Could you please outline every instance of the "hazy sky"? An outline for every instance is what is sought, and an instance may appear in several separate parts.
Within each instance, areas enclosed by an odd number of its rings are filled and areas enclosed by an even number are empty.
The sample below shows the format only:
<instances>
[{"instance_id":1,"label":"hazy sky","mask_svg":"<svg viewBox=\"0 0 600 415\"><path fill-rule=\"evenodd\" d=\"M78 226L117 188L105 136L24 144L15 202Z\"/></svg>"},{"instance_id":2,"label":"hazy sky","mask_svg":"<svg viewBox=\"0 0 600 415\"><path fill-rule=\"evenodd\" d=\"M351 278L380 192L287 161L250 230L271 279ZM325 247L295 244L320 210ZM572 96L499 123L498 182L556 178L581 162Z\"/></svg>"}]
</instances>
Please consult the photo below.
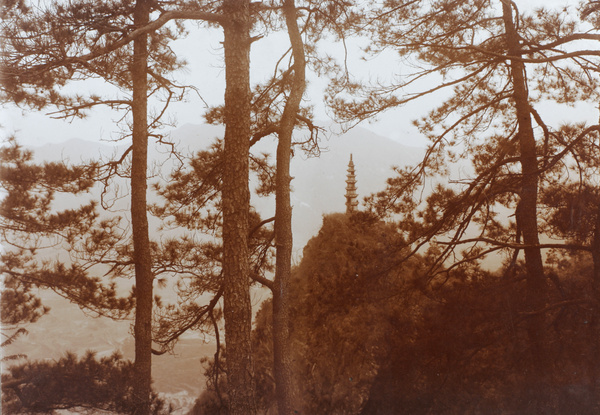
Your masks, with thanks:
<instances>
[{"instance_id":1,"label":"hazy sky","mask_svg":"<svg viewBox=\"0 0 600 415\"><path fill-rule=\"evenodd\" d=\"M188 62L186 69L176 74L176 78L182 82L197 87L202 99L192 92L188 95L188 102L171 104L171 113L176 119L178 125L189 123L203 123L202 115L206 107L205 102L212 106L223 103L224 85L224 73L221 48L222 34L221 30L196 30L192 28L188 38L175 42L174 49L179 52ZM119 136L114 121L120 117L120 112L99 107L89 112L88 118L65 121L53 119L48 114L52 108L40 113L5 105L0 122L4 128L4 135L16 134L21 142L32 145L38 145L49 142L58 142L73 138L80 138L90 140L109 140ZM377 122L364 126L380 134L410 144L417 144L418 131L410 122L420 114L415 107L397 110L380 118ZM269 36L253 44L251 59L252 65L251 70L253 78L257 81L271 73L273 65L273 59L285 44L285 39L280 36ZM328 120L329 116L323 102L322 90L325 86L325 80L311 77L305 99L305 104L315 107L315 117L320 120ZM356 71L368 77L370 71L368 62L362 62L356 59L358 52L354 52L352 58L357 67ZM341 53L342 45L332 44L330 52ZM83 82L69 89L80 90L90 89ZM389 70L393 70L394 62L389 61ZM90 86L98 90L98 81Z\"/></svg>"},{"instance_id":2,"label":"hazy sky","mask_svg":"<svg viewBox=\"0 0 600 415\"><path fill-rule=\"evenodd\" d=\"M179 81L196 86L203 99L190 92L188 102L172 104L170 112L172 118L176 118L177 125L203 122L202 114L206 107L204 101L210 105L217 105L223 103L224 83L224 74L222 58L222 30L214 29L209 31L190 25L189 37L176 41L173 48L189 62L186 70L175 75ZM122 113L104 108L97 108L90 112L88 118L69 121L52 119L46 113L52 109L39 113L6 105L1 112L0 124L4 127L2 134L6 136L15 133L21 142L31 145L39 145L49 142L58 142L74 138L90 140L109 140L119 137L119 130L115 123ZM422 146L425 142L411 122L424 115L441 100L437 95L388 112L378 117L375 121L363 126L377 133L405 144ZM285 37L281 34L275 36L269 36L254 43L252 51L252 75L255 81L268 75L280 50L287 46ZM382 75L388 77L400 62L392 55L380 58L375 62L361 61L358 50L350 51L350 71L358 77L369 78ZM328 113L323 103L322 90L325 86L324 80L311 77L309 81L309 88L305 97L305 104L314 106L316 119L328 120ZM597 119L597 109L580 106L572 110L561 109L560 116L564 118L592 121ZM106 92L99 80L86 85L83 81L72 86L71 90L99 89ZM342 56L343 48L339 43L327 46L328 52ZM520 1L520 8L540 2L536 0ZM552 3L564 4L564 0L552 0ZM573 0L569 4L577 3Z\"/></svg>"}]
</instances>

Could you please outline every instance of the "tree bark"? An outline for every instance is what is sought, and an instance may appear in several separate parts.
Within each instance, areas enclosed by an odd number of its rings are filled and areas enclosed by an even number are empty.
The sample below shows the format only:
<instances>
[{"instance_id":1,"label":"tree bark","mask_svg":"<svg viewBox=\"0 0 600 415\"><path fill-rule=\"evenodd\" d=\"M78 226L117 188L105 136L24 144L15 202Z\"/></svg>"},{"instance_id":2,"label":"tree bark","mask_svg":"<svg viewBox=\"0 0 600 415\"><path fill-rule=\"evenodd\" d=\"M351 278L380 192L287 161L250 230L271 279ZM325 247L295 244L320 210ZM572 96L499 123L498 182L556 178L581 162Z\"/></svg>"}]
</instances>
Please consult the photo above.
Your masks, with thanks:
<instances>
[{"instance_id":1,"label":"tree bark","mask_svg":"<svg viewBox=\"0 0 600 415\"><path fill-rule=\"evenodd\" d=\"M276 251L276 268L273 295L273 335L274 357L274 372L278 410L279 415L288 415L300 412L297 389L294 384L292 368L292 356L290 338L290 296L291 262L293 241L292 226L292 210L290 202L290 166L292 142L292 136L297 115L305 88L305 63L304 47L296 18L296 11L294 0L285 0L283 8L294 60L292 87L283 112L281 120L277 150L276 202L275 225Z\"/></svg>"},{"instance_id":2,"label":"tree bark","mask_svg":"<svg viewBox=\"0 0 600 415\"><path fill-rule=\"evenodd\" d=\"M591 245L591 250L593 261L593 274L592 285L593 289L594 299L596 301L600 304L600 204L594 213L595 215L595 221L594 228L593 237Z\"/></svg>"},{"instance_id":3,"label":"tree bark","mask_svg":"<svg viewBox=\"0 0 600 415\"><path fill-rule=\"evenodd\" d=\"M539 236L537 222L537 204L539 175L536 145L531 116L524 62L519 59L522 54L518 36L513 19L512 8L509 2L502 1L503 14L508 54L511 58L510 67L513 86L513 96L518 126L517 134L520 152L520 161L522 174L520 194L520 200L517 210L517 221L523 237L523 243L527 246L524 250L527 275L526 284L526 294L527 306L532 310L541 310L544 305L545 280L542 255L539 246ZM543 342L543 335L545 316L541 312L529 318L527 325L528 336L531 343L531 355L533 367L530 373L530 386L536 389L531 391L536 395L536 404L541 413L541 401L546 378L546 371L548 363L546 348Z\"/></svg>"},{"instance_id":4,"label":"tree bark","mask_svg":"<svg viewBox=\"0 0 600 415\"><path fill-rule=\"evenodd\" d=\"M590 323L590 335L591 355L589 367L590 387L590 396L595 396L597 403L600 396L598 392L600 389L600 206L598 206L595 215L595 222L591 250L593 261L592 292L593 300L592 315Z\"/></svg>"},{"instance_id":5,"label":"tree bark","mask_svg":"<svg viewBox=\"0 0 600 415\"><path fill-rule=\"evenodd\" d=\"M226 160L223 175L222 203L223 207L223 254L225 334L229 411L231 415L249 415L256 412L251 339L252 312L249 289L250 288L248 239L249 227L248 223L250 194L248 185L249 177L250 105L250 30L251 22L250 18L249 1L235 0L226 0L223 4L223 10L226 18L223 24L224 33L225 74L226 80L224 117L225 121L224 156Z\"/></svg>"},{"instance_id":6,"label":"tree bark","mask_svg":"<svg viewBox=\"0 0 600 415\"><path fill-rule=\"evenodd\" d=\"M150 413L151 369L151 344L152 340L151 323L152 319L153 283L147 213L147 155L148 135L147 112L147 93L148 85L147 78L148 42L148 34L143 34L134 40L134 50L132 66L133 96L132 112L133 118L132 145L131 184L131 207L135 276L135 288L136 304L134 330L135 342L134 384L135 415L145 415ZM149 5L148 0L137 0L134 12L134 26L141 27L149 22Z\"/></svg>"}]
</instances>

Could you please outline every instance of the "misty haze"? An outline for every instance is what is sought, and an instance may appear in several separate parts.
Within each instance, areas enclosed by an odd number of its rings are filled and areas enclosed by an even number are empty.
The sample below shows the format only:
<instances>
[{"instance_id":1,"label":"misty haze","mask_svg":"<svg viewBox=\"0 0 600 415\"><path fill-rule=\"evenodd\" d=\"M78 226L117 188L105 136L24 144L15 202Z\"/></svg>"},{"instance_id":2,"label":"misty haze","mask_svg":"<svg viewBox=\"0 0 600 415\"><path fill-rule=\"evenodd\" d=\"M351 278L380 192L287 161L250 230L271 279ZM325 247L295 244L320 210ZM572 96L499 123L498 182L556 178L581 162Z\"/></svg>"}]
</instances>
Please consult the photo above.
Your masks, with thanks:
<instances>
[{"instance_id":1,"label":"misty haze","mask_svg":"<svg viewBox=\"0 0 600 415\"><path fill-rule=\"evenodd\" d=\"M600 55L600 7L597 2L466 0L364 2L295 0L267 1L27 0L2 2L0 73L3 142L0 151L2 414L226 414L230 415L355 414L600 414Z\"/></svg>"}]
</instances>

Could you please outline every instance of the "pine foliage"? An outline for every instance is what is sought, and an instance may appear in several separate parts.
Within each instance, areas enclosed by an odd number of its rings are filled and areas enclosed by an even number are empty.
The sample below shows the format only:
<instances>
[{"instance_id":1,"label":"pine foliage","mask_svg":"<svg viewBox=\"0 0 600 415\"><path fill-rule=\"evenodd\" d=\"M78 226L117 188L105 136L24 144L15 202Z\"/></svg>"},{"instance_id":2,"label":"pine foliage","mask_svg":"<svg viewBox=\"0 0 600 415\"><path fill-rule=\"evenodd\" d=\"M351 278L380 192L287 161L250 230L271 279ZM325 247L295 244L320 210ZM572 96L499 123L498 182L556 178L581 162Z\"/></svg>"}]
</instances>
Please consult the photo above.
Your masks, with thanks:
<instances>
[{"instance_id":1,"label":"pine foliage","mask_svg":"<svg viewBox=\"0 0 600 415\"><path fill-rule=\"evenodd\" d=\"M589 254L557 255L547 263L555 282L540 293L550 305L542 310L529 311L524 264L520 261L514 268L508 263L495 272L487 271L472 263L454 267L441 277L429 278L427 264L438 255L434 250L402 263L402 250L408 249L394 224L385 224L363 213L350 217L340 214L325 217L322 229L306 246L302 263L294 270L293 295L293 344L294 380L301 391L303 410L309 413L372 414L406 413L410 414L431 413L466 414L495 413L530 413L540 409L549 413L565 413L574 409L580 413L594 413L599 407L594 393L596 362L593 323L595 310L589 306L595 303L591 277L593 265ZM260 407L267 411L274 406L275 392L272 374L271 307L266 302L257 315L253 336ZM531 342L528 332L528 320L536 313L545 313L553 325L544 328L552 364L549 368L553 383L531 383L527 364ZM210 400L210 390L203 398L217 407L218 400Z\"/></svg>"},{"instance_id":2,"label":"pine foliage","mask_svg":"<svg viewBox=\"0 0 600 415\"><path fill-rule=\"evenodd\" d=\"M60 409L69 409L83 412L95 410L103 410L118 413L132 413L134 409L132 393L133 366L131 362L123 359L119 354L98 358L94 352L88 352L80 358L72 353L66 353L65 356L55 361L33 361L11 366L2 377L2 413L48 413ZM163 401L153 394L151 413L155 415L169 413Z\"/></svg>"},{"instance_id":3,"label":"pine foliage","mask_svg":"<svg viewBox=\"0 0 600 415\"><path fill-rule=\"evenodd\" d=\"M47 311L37 295L37 288L49 289L82 307L101 315L107 315L117 318L127 316L133 304L131 299L118 296L115 282L107 282L90 274L89 258L101 257L112 244L120 239L117 219L100 221L93 201L76 208L57 210L53 207L56 196L83 195L94 185L95 165L71 166L61 163L33 164L31 152L21 148L13 138L0 151L1 162L0 179L6 194L1 203L0 229L3 239L7 243L0 267L4 276L2 295L2 328L16 327L20 324L34 322ZM72 255L69 262L43 253L63 248Z\"/></svg>"}]
</instances>

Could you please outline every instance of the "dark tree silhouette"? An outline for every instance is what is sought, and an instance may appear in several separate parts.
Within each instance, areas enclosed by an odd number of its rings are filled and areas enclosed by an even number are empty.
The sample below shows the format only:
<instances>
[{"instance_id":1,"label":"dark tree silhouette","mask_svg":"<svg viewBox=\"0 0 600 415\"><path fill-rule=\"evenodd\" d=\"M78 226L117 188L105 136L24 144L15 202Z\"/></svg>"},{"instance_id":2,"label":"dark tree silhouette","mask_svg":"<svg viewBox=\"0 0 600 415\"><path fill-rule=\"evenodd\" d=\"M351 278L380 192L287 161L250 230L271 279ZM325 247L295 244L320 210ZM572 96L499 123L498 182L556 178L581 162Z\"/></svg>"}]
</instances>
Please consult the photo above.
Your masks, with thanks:
<instances>
[{"instance_id":1,"label":"dark tree silhouette","mask_svg":"<svg viewBox=\"0 0 600 415\"><path fill-rule=\"evenodd\" d=\"M397 259L402 257L400 247L408 248L395 225L382 223L372 216L361 214L350 217L340 214L325 217L322 229L306 246L301 264L294 270L292 312L293 376L300 387L302 410L311 413L362 413L366 414L421 413L477 414L498 411L504 413L530 413L538 410L560 413L576 410L582 413L594 413L598 408L590 362L595 360L594 328L589 324L594 315L591 285L592 257L583 251L576 251L573 258L557 254L549 263L548 272L562 289L549 293L550 306L543 310L554 325L543 333L549 342L547 353L553 364L548 370L553 379L545 393L549 398L541 403L537 400L540 392L532 385L527 361L530 348L527 273L525 263L507 264L496 272L485 271L474 261L455 267L426 284L427 266L438 254L435 249L398 266ZM257 315L254 336L259 408L268 411L276 402L272 353L272 316L270 304L265 303Z\"/></svg>"},{"instance_id":2,"label":"dark tree silhouette","mask_svg":"<svg viewBox=\"0 0 600 415\"><path fill-rule=\"evenodd\" d=\"M137 403L133 393L134 371L133 364L116 354L98 359L92 351L79 359L71 352L56 361L37 361L11 366L6 374L2 374L2 413L46 413L62 409L81 410L85 411L96 409L124 413L135 413ZM170 412L162 400L152 393L150 403L149 413L157 415Z\"/></svg>"}]
</instances>

